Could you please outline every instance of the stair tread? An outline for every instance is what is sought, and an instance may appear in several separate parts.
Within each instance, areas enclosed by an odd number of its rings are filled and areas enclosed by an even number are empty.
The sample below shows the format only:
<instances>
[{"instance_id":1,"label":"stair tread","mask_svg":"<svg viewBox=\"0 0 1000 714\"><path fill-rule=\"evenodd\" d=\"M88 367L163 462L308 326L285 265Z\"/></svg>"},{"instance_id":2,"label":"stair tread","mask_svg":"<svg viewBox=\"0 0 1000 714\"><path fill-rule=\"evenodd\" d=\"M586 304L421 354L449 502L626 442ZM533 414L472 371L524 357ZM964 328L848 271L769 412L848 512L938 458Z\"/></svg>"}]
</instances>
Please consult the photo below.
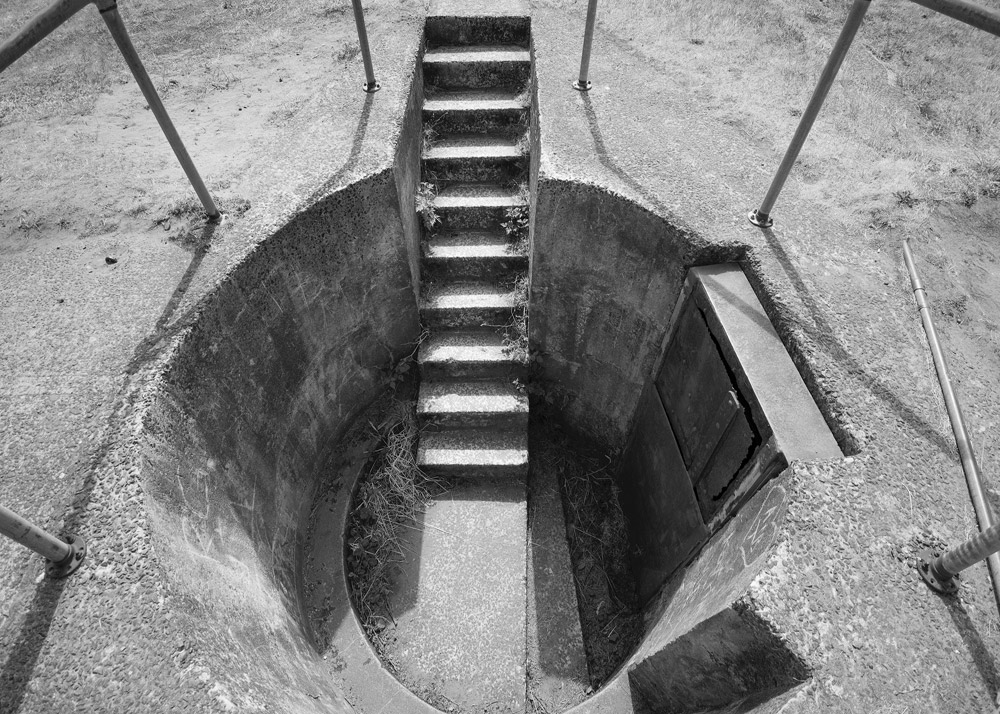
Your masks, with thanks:
<instances>
[{"instance_id":1,"label":"stair tread","mask_svg":"<svg viewBox=\"0 0 1000 714\"><path fill-rule=\"evenodd\" d=\"M487 283L475 282L449 282L438 283L429 289L423 303L423 309L497 308L513 308L515 303L515 296L513 290Z\"/></svg>"},{"instance_id":2,"label":"stair tread","mask_svg":"<svg viewBox=\"0 0 1000 714\"><path fill-rule=\"evenodd\" d=\"M424 364L433 362L490 363L504 363L519 364L524 361L505 341L502 335L494 330L445 330L433 332L421 346L418 356L418 362Z\"/></svg>"},{"instance_id":3,"label":"stair tread","mask_svg":"<svg viewBox=\"0 0 1000 714\"><path fill-rule=\"evenodd\" d=\"M426 431L421 435L418 453L418 465L425 466L516 466L526 465L528 461L528 439L526 430L500 431L493 429L447 429L439 431Z\"/></svg>"},{"instance_id":4,"label":"stair tread","mask_svg":"<svg viewBox=\"0 0 1000 714\"><path fill-rule=\"evenodd\" d=\"M423 158L432 160L449 159L482 158L520 158L526 155L527 150L523 143L513 138L484 135L459 135L442 137L436 140L433 145L423 152Z\"/></svg>"},{"instance_id":5,"label":"stair tread","mask_svg":"<svg viewBox=\"0 0 1000 714\"><path fill-rule=\"evenodd\" d=\"M433 203L437 209L472 207L512 207L528 205L527 201L520 193L518 187L507 187L489 183L456 183L448 186L435 196Z\"/></svg>"},{"instance_id":6,"label":"stair tread","mask_svg":"<svg viewBox=\"0 0 1000 714\"><path fill-rule=\"evenodd\" d=\"M423 108L426 112L489 111L515 111L529 108L529 95L521 90L499 88L484 90L477 89L459 90L440 90L432 95L425 98Z\"/></svg>"},{"instance_id":7,"label":"stair tread","mask_svg":"<svg viewBox=\"0 0 1000 714\"><path fill-rule=\"evenodd\" d=\"M418 414L516 414L528 412L528 398L509 381L425 381L420 384L417 409Z\"/></svg>"},{"instance_id":8,"label":"stair tread","mask_svg":"<svg viewBox=\"0 0 1000 714\"><path fill-rule=\"evenodd\" d=\"M499 232L479 231L468 231L466 232L453 232L433 235L428 241L424 253L426 258L439 260L458 259L522 259L527 257L526 250L509 241L505 234Z\"/></svg>"},{"instance_id":9,"label":"stair tread","mask_svg":"<svg viewBox=\"0 0 1000 714\"><path fill-rule=\"evenodd\" d=\"M424 63L510 62L530 63L530 53L528 49L512 45L463 45L459 46L444 46L427 49L423 59Z\"/></svg>"}]
</instances>

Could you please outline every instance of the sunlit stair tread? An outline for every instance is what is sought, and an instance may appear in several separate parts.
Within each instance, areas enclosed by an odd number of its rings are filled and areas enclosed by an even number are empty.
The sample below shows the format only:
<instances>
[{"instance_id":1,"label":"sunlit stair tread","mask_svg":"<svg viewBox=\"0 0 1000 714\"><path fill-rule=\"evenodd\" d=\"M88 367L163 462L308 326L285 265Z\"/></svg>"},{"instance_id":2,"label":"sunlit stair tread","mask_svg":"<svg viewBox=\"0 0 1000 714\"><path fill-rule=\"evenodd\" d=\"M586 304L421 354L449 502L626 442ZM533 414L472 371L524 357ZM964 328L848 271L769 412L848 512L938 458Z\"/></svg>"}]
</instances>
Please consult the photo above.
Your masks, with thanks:
<instances>
[{"instance_id":1,"label":"sunlit stair tread","mask_svg":"<svg viewBox=\"0 0 1000 714\"><path fill-rule=\"evenodd\" d=\"M472 363L516 363L522 361L505 341L502 335L493 330L443 330L433 332L421 346L417 359L421 364L449 362Z\"/></svg>"},{"instance_id":2,"label":"sunlit stair tread","mask_svg":"<svg viewBox=\"0 0 1000 714\"><path fill-rule=\"evenodd\" d=\"M526 63L530 62L530 53L528 49L507 45L470 45L466 46L447 46L428 49L425 53L423 60L425 64L430 63L444 64L450 63L489 62L509 62Z\"/></svg>"},{"instance_id":3,"label":"sunlit stair tread","mask_svg":"<svg viewBox=\"0 0 1000 714\"><path fill-rule=\"evenodd\" d=\"M492 159L517 159L526 155L526 147L514 138L498 137L483 135L472 135L470 136L449 136L440 138L429 148L424 151L423 158L429 160Z\"/></svg>"},{"instance_id":4,"label":"sunlit stair tread","mask_svg":"<svg viewBox=\"0 0 1000 714\"><path fill-rule=\"evenodd\" d=\"M425 257L429 259L445 260L454 259L487 259L491 258L506 259L526 258L526 250L517 248L503 233L486 231L470 231L449 232L432 236L428 241L425 250Z\"/></svg>"},{"instance_id":5,"label":"sunlit stair tread","mask_svg":"<svg viewBox=\"0 0 1000 714\"><path fill-rule=\"evenodd\" d=\"M475 309L479 308L512 309L515 304L515 297L512 290L487 283L477 282L463 282L455 283L449 282L434 286L428 293L423 303L423 309Z\"/></svg>"},{"instance_id":6,"label":"sunlit stair tread","mask_svg":"<svg viewBox=\"0 0 1000 714\"><path fill-rule=\"evenodd\" d=\"M424 416L447 414L451 415L472 414L528 414L528 397L518 390L513 383L502 381L425 381L420 384L417 413Z\"/></svg>"},{"instance_id":7,"label":"sunlit stair tread","mask_svg":"<svg viewBox=\"0 0 1000 714\"><path fill-rule=\"evenodd\" d=\"M434 207L439 210L453 208L502 208L522 206L527 205L527 201L522 197L518 188L514 186L505 186L489 183L455 183L444 188L433 200Z\"/></svg>"},{"instance_id":8,"label":"sunlit stair tread","mask_svg":"<svg viewBox=\"0 0 1000 714\"><path fill-rule=\"evenodd\" d=\"M500 431L493 429L449 429L440 431L428 431L422 435L418 453L418 464L423 467L469 466L492 467L526 467L528 460L528 442L526 430Z\"/></svg>"},{"instance_id":9,"label":"sunlit stair tread","mask_svg":"<svg viewBox=\"0 0 1000 714\"><path fill-rule=\"evenodd\" d=\"M489 90L472 89L466 90L441 90L424 99L423 111L430 113L474 111L517 111L527 109L529 105L529 95L524 92L500 88Z\"/></svg>"}]
</instances>

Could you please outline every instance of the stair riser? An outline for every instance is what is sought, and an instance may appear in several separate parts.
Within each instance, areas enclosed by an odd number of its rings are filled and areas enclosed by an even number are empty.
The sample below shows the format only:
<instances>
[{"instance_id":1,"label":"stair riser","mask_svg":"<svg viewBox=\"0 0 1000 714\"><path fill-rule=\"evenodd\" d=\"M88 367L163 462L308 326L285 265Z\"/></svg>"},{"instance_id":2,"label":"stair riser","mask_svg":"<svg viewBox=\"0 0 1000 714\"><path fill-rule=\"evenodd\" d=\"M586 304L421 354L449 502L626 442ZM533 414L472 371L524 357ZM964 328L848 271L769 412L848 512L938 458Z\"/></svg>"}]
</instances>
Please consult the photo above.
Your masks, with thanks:
<instances>
[{"instance_id":1,"label":"stair riser","mask_svg":"<svg viewBox=\"0 0 1000 714\"><path fill-rule=\"evenodd\" d=\"M514 183L527 180L528 160L526 156L518 158L477 158L423 159L423 170L425 178L432 174L439 186L448 182L490 182L504 184Z\"/></svg>"},{"instance_id":2,"label":"stair riser","mask_svg":"<svg viewBox=\"0 0 1000 714\"><path fill-rule=\"evenodd\" d=\"M440 219L439 230L497 230L506 218L507 206L502 207L458 207L438 208L437 213Z\"/></svg>"},{"instance_id":3,"label":"stair riser","mask_svg":"<svg viewBox=\"0 0 1000 714\"><path fill-rule=\"evenodd\" d=\"M501 327L506 325L512 320L511 308L478 308L432 309L424 307L420 312L421 321L427 328L458 328Z\"/></svg>"},{"instance_id":4,"label":"stair riser","mask_svg":"<svg viewBox=\"0 0 1000 714\"><path fill-rule=\"evenodd\" d=\"M458 280L497 280L502 281L513 274L526 271L528 267L527 256L511 256L506 258L431 258L425 257L422 262L422 271L429 281Z\"/></svg>"},{"instance_id":5,"label":"stair riser","mask_svg":"<svg viewBox=\"0 0 1000 714\"><path fill-rule=\"evenodd\" d=\"M528 128L528 114L526 109L518 110L506 109L504 110L423 111L423 121L432 127L439 134L480 134L509 138L522 137Z\"/></svg>"},{"instance_id":6,"label":"stair riser","mask_svg":"<svg viewBox=\"0 0 1000 714\"><path fill-rule=\"evenodd\" d=\"M530 33L530 17L455 17L433 16L427 18L425 26L426 43L428 47L483 44L490 45L508 44L528 48Z\"/></svg>"},{"instance_id":7,"label":"stair riser","mask_svg":"<svg viewBox=\"0 0 1000 714\"><path fill-rule=\"evenodd\" d=\"M418 412L418 418L422 427L433 428L487 428L499 430L526 429L528 425L528 412L488 412L484 413L470 412L426 413Z\"/></svg>"},{"instance_id":8,"label":"stair riser","mask_svg":"<svg viewBox=\"0 0 1000 714\"><path fill-rule=\"evenodd\" d=\"M530 63L513 61L492 61L470 62L457 61L459 62L424 62L423 69L425 84L442 88L459 89L478 89L500 87L525 88L527 85L530 74Z\"/></svg>"},{"instance_id":9,"label":"stair riser","mask_svg":"<svg viewBox=\"0 0 1000 714\"><path fill-rule=\"evenodd\" d=\"M525 380L527 373L526 366L522 363L509 362L505 363L489 362L464 362L451 361L449 362L436 362L422 363L420 367L421 379L426 380L442 380L460 379L464 381L487 380L497 380L512 381L516 379Z\"/></svg>"},{"instance_id":10,"label":"stair riser","mask_svg":"<svg viewBox=\"0 0 1000 714\"><path fill-rule=\"evenodd\" d=\"M508 466L458 465L421 465L421 469L425 474L435 477L463 477L471 479L488 479L492 478L505 479L522 479L526 477L528 472L528 465L524 464Z\"/></svg>"}]
</instances>

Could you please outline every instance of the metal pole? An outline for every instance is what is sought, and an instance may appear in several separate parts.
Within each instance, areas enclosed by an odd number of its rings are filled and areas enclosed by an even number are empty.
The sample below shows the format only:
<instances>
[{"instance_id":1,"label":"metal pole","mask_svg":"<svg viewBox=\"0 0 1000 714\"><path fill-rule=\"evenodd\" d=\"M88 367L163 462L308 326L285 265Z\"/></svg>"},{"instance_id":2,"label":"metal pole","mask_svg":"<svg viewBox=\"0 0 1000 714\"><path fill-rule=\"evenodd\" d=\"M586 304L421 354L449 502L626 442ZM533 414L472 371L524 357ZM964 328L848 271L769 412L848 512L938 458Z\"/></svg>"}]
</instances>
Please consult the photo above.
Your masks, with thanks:
<instances>
[{"instance_id":1,"label":"metal pole","mask_svg":"<svg viewBox=\"0 0 1000 714\"><path fill-rule=\"evenodd\" d=\"M596 15L597 0L589 0L581 62L580 68L579 79L573 82L572 86L579 91L589 91L592 85L588 78L589 66Z\"/></svg>"},{"instance_id":2,"label":"metal pole","mask_svg":"<svg viewBox=\"0 0 1000 714\"><path fill-rule=\"evenodd\" d=\"M93 0L58 0L34 17L15 35L0 45L0 72L3 71L32 47Z\"/></svg>"},{"instance_id":3,"label":"metal pole","mask_svg":"<svg viewBox=\"0 0 1000 714\"><path fill-rule=\"evenodd\" d=\"M921 575L935 589L942 592L954 592L958 589L953 580L960 572L1000 551L1000 524L995 524L987 530L978 534L967 541L939 556L922 554L920 567Z\"/></svg>"},{"instance_id":4,"label":"metal pole","mask_svg":"<svg viewBox=\"0 0 1000 714\"><path fill-rule=\"evenodd\" d=\"M6 536L46 558L49 562L48 573L55 577L64 577L78 568L86 554L86 546L82 538L75 536L68 536L68 542L55 537L7 508L0 506L0 534Z\"/></svg>"},{"instance_id":5,"label":"metal pole","mask_svg":"<svg viewBox=\"0 0 1000 714\"><path fill-rule=\"evenodd\" d=\"M359 43L366 73L366 81L363 86L364 92L373 93L379 91L381 85L375 79L373 66L367 36L361 0L352 0L353 8L359 39Z\"/></svg>"},{"instance_id":6,"label":"metal pole","mask_svg":"<svg viewBox=\"0 0 1000 714\"><path fill-rule=\"evenodd\" d=\"M930 312L925 291L919 279L908 240L903 240L903 252L913 291L931 352L945 403L951 423L966 480L967 486L981 532L989 532L994 526L993 514L984 494L979 467L972 448L960 406L952 386L945 359ZM994 552L986 559L998 609L1000 612L1000 555Z\"/></svg>"},{"instance_id":7,"label":"metal pole","mask_svg":"<svg viewBox=\"0 0 1000 714\"><path fill-rule=\"evenodd\" d=\"M94 0L108 28L177 158L204 207L208 218L213 221L221 219L221 214L190 157L138 56L118 12L116 0Z\"/></svg>"},{"instance_id":8,"label":"metal pole","mask_svg":"<svg viewBox=\"0 0 1000 714\"><path fill-rule=\"evenodd\" d=\"M997 36L1000 36L1000 14L994 10L980 6L965 0L911 0L912 2Z\"/></svg>"},{"instance_id":9,"label":"metal pole","mask_svg":"<svg viewBox=\"0 0 1000 714\"><path fill-rule=\"evenodd\" d=\"M777 198L799 154L857 32L870 5L870 0L855 0L848 16L819 79L813 95L804 113L767 193L760 207L747 215L752 224L761 227L770 227L773 223L770 213Z\"/></svg>"}]
</instances>

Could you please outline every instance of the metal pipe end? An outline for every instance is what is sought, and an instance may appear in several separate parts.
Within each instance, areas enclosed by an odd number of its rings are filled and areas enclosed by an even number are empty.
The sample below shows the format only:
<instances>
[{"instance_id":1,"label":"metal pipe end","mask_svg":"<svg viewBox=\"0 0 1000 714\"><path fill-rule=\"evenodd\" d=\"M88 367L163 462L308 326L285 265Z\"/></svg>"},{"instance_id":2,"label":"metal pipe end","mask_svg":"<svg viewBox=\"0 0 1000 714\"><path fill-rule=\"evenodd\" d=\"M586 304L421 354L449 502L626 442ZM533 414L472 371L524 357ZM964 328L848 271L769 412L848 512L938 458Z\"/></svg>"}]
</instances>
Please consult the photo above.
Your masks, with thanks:
<instances>
[{"instance_id":1,"label":"metal pipe end","mask_svg":"<svg viewBox=\"0 0 1000 714\"><path fill-rule=\"evenodd\" d=\"M940 555L928 549L919 552L917 568L922 578L933 591L947 595L955 595L958 591L957 575L952 577L944 577L948 574L932 566Z\"/></svg>"},{"instance_id":2,"label":"metal pipe end","mask_svg":"<svg viewBox=\"0 0 1000 714\"><path fill-rule=\"evenodd\" d=\"M377 81L373 80L372 82L366 82L362 85L363 89L366 93L373 93L378 92L381 88L381 84Z\"/></svg>"},{"instance_id":3,"label":"metal pipe end","mask_svg":"<svg viewBox=\"0 0 1000 714\"><path fill-rule=\"evenodd\" d=\"M70 547L70 553L61 561L57 562L49 561L46 570L48 577L57 579L66 577L76 571L85 559L87 552L87 546L82 536L68 535L63 538Z\"/></svg>"},{"instance_id":4,"label":"metal pipe end","mask_svg":"<svg viewBox=\"0 0 1000 714\"><path fill-rule=\"evenodd\" d=\"M747 215L749 222L755 226L762 228L769 228L773 226L773 220L769 214L761 212L759 209L755 209Z\"/></svg>"},{"instance_id":5,"label":"metal pipe end","mask_svg":"<svg viewBox=\"0 0 1000 714\"><path fill-rule=\"evenodd\" d=\"M221 225L225 222L227 218L227 214L217 210L217 211L214 215L206 213L206 220L208 224L217 225Z\"/></svg>"},{"instance_id":6,"label":"metal pipe end","mask_svg":"<svg viewBox=\"0 0 1000 714\"><path fill-rule=\"evenodd\" d=\"M587 80L581 83L580 80L574 80L572 83L573 88L579 91L584 92L589 91L592 87L591 81Z\"/></svg>"}]
</instances>

